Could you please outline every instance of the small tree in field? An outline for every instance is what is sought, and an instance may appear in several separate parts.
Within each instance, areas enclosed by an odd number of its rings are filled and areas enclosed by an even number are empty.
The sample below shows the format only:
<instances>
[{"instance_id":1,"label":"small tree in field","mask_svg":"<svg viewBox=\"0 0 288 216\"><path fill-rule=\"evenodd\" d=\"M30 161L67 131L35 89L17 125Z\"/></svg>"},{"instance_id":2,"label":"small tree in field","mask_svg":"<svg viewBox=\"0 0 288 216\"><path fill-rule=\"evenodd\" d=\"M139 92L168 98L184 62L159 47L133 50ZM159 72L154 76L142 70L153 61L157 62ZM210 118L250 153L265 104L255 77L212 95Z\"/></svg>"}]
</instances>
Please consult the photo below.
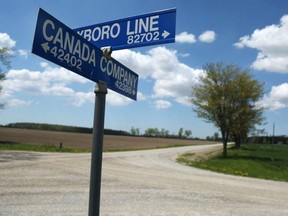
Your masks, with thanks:
<instances>
[{"instance_id":1,"label":"small tree in field","mask_svg":"<svg viewBox=\"0 0 288 216\"><path fill-rule=\"evenodd\" d=\"M178 134L178 136L181 140L183 137L183 128L180 128Z\"/></svg>"},{"instance_id":2,"label":"small tree in field","mask_svg":"<svg viewBox=\"0 0 288 216\"><path fill-rule=\"evenodd\" d=\"M184 133L186 138L188 138L192 135L192 131L190 130L185 130Z\"/></svg>"},{"instance_id":3,"label":"small tree in field","mask_svg":"<svg viewBox=\"0 0 288 216\"><path fill-rule=\"evenodd\" d=\"M218 141L219 137L219 133L217 132L215 132L214 135L214 140L217 141Z\"/></svg>"},{"instance_id":4,"label":"small tree in field","mask_svg":"<svg viewBox=\"0 0 288 216\"><path fill-rule=\"evenodd\" d=\"M212 123L219 128L222 136L223 144L223 156L227 157L227 144L230 137L234 139L237 145L241 142L241 138L247 135L247 134L254 125L262 123L263 119L262 115L263 113L263 108L257 107L256 103L263 95L263 85L253 78L249 71L243 70L235 65L225 65L222 63L211 63L204 66L204 75L200 79L200 84L193 87L192 90L192 96L191 103L195 106L194 110L197 114L197 116L204 119L208 122Z\"/></svg>"},{"instance_id":5,"label":"small tree in field","mask_svg":"<svg viewBox=\"0 0 288 216\"><path fill-rule=\"evenodd\" d=\"M130 131L130 134L133 136L140 136L140 130L141 129L132 127Z\"/></svg>"}]
</instances>

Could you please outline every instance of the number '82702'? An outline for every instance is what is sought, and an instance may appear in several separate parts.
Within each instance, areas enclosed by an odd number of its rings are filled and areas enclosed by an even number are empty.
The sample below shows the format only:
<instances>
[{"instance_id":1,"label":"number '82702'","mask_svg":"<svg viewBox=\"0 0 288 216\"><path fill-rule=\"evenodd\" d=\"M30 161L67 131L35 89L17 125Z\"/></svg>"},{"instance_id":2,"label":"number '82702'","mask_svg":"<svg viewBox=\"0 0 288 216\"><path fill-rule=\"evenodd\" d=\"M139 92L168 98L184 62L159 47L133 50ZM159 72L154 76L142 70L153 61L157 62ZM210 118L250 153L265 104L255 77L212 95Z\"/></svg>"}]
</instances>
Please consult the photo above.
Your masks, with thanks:
<instances>
[{"instance_id":1,"label":"number '82702'","mask_svg":"<svg viewBox=\"0 0 288 216\"><path fill-rule=\"evenodd\" d=\"M127 40L127 44L131 44L145 42L153 41L161 39L159 38L160 34L158 31L154 31L156 32L152 32L137 34L128 36Z\"/></svg>"}]
</instances>

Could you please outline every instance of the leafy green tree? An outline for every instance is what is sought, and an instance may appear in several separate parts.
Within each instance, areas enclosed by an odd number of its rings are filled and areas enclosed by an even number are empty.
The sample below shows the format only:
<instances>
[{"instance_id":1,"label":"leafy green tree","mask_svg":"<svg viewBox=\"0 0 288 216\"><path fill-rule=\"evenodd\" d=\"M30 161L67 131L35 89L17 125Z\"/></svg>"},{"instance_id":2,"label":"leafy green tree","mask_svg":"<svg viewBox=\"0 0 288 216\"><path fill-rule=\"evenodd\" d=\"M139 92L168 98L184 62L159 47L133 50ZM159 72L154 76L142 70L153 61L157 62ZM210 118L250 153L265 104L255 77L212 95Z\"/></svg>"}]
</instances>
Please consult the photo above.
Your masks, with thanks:
<instances>
[{"instance_id":1,"label":"leafy green tree","mask_svg":"<svg viewBox=\"0 0 288 216\"><path fill-rule=\"evenodd\" d=\"M183 138L183 130L184 132L183 128L180 128L178 134L178 136L180 139Z\"/></svg>"},{"instance_id":2,"label":"leafy green tree","mask_svg":"<svg viewBox=\"0 0 288 216\"><path fill-rule=\"evenodd\" d=\"M246 139L248 134L251 130L255 128L255 125L260 125L264 122L263 113L263 108L255 105L255 102L260 99L263 95L263 85L257 81L253 79L251 74L245 71L238 75L237 84L235 87L235 92L236 90L238 104L235 105L239 108L235 116L231 133L231 137L235 142L236 149L240 147L243 139Z\"/></svg>"},{"instance_id":3,"label":"leafy green tree","mask_svg":"<svg viewBox=\"0 0 288 216\"><path fill-rule=\"evenodd\" d=\"M185 130L184 133L186 138L188 138L192 135L192 131L190 130Z\"/></svg>"},{"instance_id":4,"label":"leafy green tree","mask_svg":"<svg viewBox=\"0 0 288 216\"><path fill-rule=\"evenodd\" d=\"M214 140L217 141L218 141L219 137L219 133L217 132L215 132L214 135Z\"/></svg>"},{"instance_id":5,"label":"leafy green tree","mask_svg":"<svg viewBox=\"0 0 288 216\"><path fill-rule=\"evenodd\" d=\"M150 128L146 129L144 134L145 136L149 136L158 137L160 133L158 128Z\"/></svg>"},{"instance_id":6,"label":"leafy green tree","mask_svg":"<svg viewBox=\"0 0 288 216\"><path fill-rule=\"evenodd\" d=\"M140 129L138 128L134 129L136 130L136 136L140 136Z\"/></svg>"},{"instance_id":7,"label":"leafy green tree","mask_svg":"<svg viewBox=\"0 0 288 216\"><path fill-rule=\"evenodd\" d=\"M1 48L0 46L0 63L5 66L10 67L11 61L10 62L11 56L11 51L12 53L11 49L10 49L6 47Z\"/></svg>"},{"instance_id":8,"label":"leafy green tree","mask_svg":"<svg viewBox=\"0 0 288 216\"><path fill-rule=\"evenodd\" d=\"M3 47L5 48L0 48L0 83L5 80L5 74L2 69L2 66L4 66L8 68L10 67L11 50L8 48ZM4 109L5 105L6 104L0 103L0 109ZM0 84L0 94L2 90L2 87Z\"/></svg>"},{"instance_id":9,"label":"leafy green tree","mask_svg":"<svg viewBox=\"0 0 288 216\"><path fill-rule=\"evenodd\" d=\"M192 96L191 103L195 106L194 110L197 114L197 116L204 119L208 122L212 123L221 130L223 145L223 156L227 157L227 145L230 135L234 140L239 139L246 135L255 124L259 124L263 121L262 114L264 109L257 107L256 103L263 95L263 85L253 78L248 70L241 70L241 68L235 65L225 65L222 63L209 63L204 66L204 75L200 79L200 83L192 88Z\"/></svg>"},{"instance_id":10,"label":"leafy green tree","mask_svg":"<svg viewBox=\"0 0 288 216\"><path fill-rule=\"evenodd\" d=\"M161 137L168 137L169 135L169 131L164 128L162 128L159 132Z\"/></svg>"},{"instance_id":11,"label":"leafy green tree","mask_svg":"<svg viewBox=\"0 0 288 216\"><path fill-rule=\"evenodd\" d=\"M140 136L140 130L141 129L132 127L130 131L131 135L134 136Z\"/></svg>"}]
</instances>

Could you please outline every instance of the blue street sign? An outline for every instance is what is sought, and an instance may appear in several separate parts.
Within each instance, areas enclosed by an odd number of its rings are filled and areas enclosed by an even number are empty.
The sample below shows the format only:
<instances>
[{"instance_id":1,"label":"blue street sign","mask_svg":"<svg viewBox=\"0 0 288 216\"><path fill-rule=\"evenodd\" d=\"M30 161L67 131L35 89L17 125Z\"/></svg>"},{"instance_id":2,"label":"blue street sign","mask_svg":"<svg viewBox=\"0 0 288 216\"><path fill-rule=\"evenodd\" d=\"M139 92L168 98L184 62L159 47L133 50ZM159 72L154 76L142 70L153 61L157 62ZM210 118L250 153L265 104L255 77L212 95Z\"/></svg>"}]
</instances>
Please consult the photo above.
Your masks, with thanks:
<instances>
[{"instance_id":1,"label":"blue street sign","mask_svg":"<svg viewBox=\"0 0 288 216\"><path fill-rule=\"evenodd\" d=\"M142 15L136 16L118 20L109 22L102 23L74 29L80 35L87 40L91 42L98 47L102 47L111 46L112 50L116 50L130 48L152 45L175 42L176 14L176 9L169 9Z\"/></svg>"},{"instance_id":2,"label":"blue street sign","mask_svg":"<svg viewBox=\"0 0 288 216\"><path fill-rule=\"evenodd\" d=\"M86 40L71 29L40 8L39 12L36 27L33 43L32 52L56 64L74 72L86 78L96 82L103 81L106 83L108 88L132 99L136 100L138 84L138 75L114 59L104 57L102 51Z\"/></svg>"}]
</instances>

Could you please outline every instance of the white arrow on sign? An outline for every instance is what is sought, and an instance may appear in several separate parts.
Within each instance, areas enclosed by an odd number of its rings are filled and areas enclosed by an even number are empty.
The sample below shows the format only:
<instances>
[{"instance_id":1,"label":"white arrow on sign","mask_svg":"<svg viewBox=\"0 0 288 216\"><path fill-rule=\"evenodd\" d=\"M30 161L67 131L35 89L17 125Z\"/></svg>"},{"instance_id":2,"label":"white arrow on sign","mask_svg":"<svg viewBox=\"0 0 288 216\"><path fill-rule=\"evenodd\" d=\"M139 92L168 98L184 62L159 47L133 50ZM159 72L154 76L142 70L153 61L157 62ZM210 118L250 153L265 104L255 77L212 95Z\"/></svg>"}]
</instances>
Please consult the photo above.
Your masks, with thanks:
<instances>
[{"instance_id":1,"label":"white arrow on sign","mask_svg":"<svg viewBox=\"0 0 288 216\"><path fill-rule=\"evenodd\" d=\"M162 37L164 37L164 39L170 35L170 33L165 30L164 31L162 34Z\"/></svg>"},{"instance_id":2,"label":"white arrow on sign","mask_svg":"<svg viewBox=\"0 0 288 216\"><path fill-rule=\"evenodd\" d=\"M41 44L42 47L46 53L50 50L50 47L48 46L48 42Z\"/></svg>"}]
</instances>

